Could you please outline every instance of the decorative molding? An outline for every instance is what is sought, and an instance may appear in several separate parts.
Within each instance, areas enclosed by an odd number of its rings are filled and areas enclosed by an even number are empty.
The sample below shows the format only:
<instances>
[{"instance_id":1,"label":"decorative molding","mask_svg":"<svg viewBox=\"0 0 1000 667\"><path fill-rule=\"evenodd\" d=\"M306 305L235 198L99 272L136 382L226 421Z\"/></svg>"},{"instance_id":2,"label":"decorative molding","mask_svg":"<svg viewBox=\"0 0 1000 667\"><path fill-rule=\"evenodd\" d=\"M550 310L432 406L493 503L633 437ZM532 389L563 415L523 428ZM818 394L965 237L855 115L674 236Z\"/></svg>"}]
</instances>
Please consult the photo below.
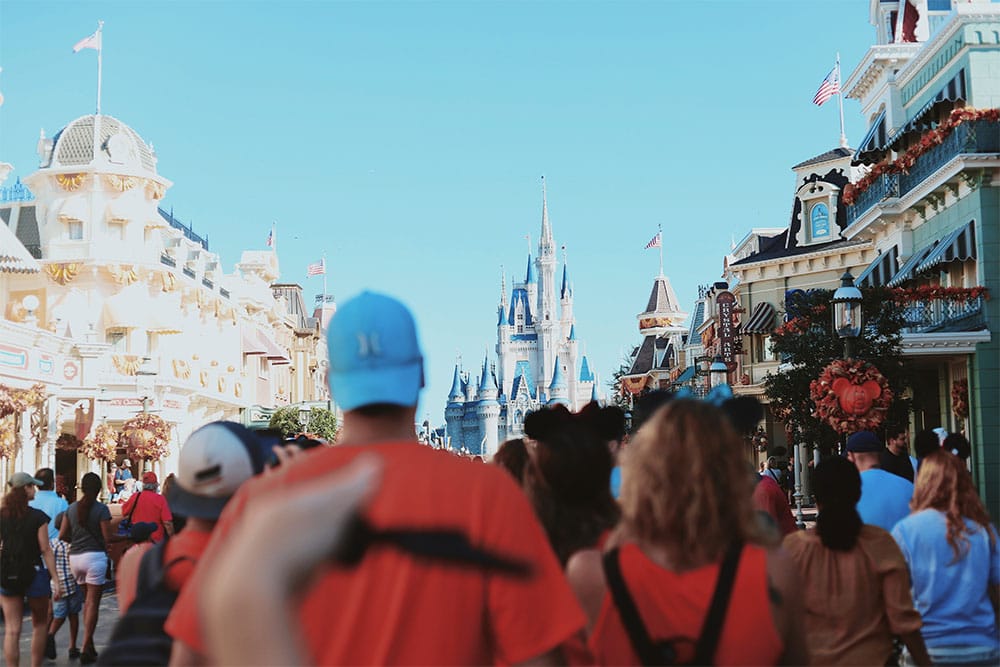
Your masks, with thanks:
<instances>
[{"instance_id":1,"label":"decorative molding","mask_svg":"<svg viewBox=\"0 0 1000 667\"><path fill-rule=\"evenodd\" d=\"M161 282L161 291L167 293L175 291L176 287L176 278L170 271L165 271L160 274Z\"/></svg>"},{"instance_id":2,"label":"decorative molding","mask_svg":"<svg viewBox=\"0 0 1000 667\"><path fill-rule=\"evenodd\" d=\"M73 281L78 274L81 267L79 263L57 263L44 265L44 269L47 275L55 282L61 285L65 285Z\"/></svg>"},{"instance_id":3,"label":"decorative molding","mask_svg":"<svg viewBox=\"0 0 1000 667\"><path fill-rule=\"evenodd\" d=\"M185 360L179 359L172 359L172 366L175 378L185 380L189 379L191 374L190 367Z\"/></svg>"},{"instance_id":4,"label":"decorative molding","mask_svg":"<svg viewBox=\"0 0 1000 667\"><path fill-rule=\"evenodd\" d=\"M904 356L915 356L943 354L973 354L977 344L991 342L991 331L985 331L912 334L903 334L901 342L901 351Z\"/></svg>"},{"instance_id":5,"label":"decorative molding","mask_svg":"<svg viewBox=\"0 0 1000 667\"><path fill-rule=\"evenodd\" d=\"M135 355L112 355L112 363L116 370L122 375L135 376L143 361L142 357Z\"/></svg>"},{"instance_id":6,"label":"decorative molding","mask_svg":"<svg viewBox=\"0 0 1000 667\"><path fill-rule=\"evenodd\" d=\"M149 197L154 200L161 200L164 198L166 189L164 185L152 180L146 180L146 191Z\"/></svg>"},{"instance_id":7,"label":"decorative molding","mask_svg":"<svg viewBox=\"0 0 1000 667\"><path fill-rule=\"evenodd\" d=\"M127 176L115 174L105 174L105 183L111 188L120 192L125 192L134 188L140 183L141 179L134 176Z\"/></svg>"},{"instance_id":8,"label":"decorative molding","mask_svg":"<svg viewBox=\"0 0 1000 667\"><path fill-rule=\"evenodd\" d=\"M57 174L55 177L58 184L63 190L70 192L74 192L80 189L85 182L87 177L87 173L66 173L64 174Z\"/></svg>"},{"instance_id":9,"label":"decorative molding","mask_svg":"<svg viewBox=\"0 0 1000 667\"><path fill-rule=\"evenodd\" d=\"M124 286L128 286L136 282L139 278L138 273L133 265L108 265L107 269L117 283Z\"/></svg>"}]
</instances>

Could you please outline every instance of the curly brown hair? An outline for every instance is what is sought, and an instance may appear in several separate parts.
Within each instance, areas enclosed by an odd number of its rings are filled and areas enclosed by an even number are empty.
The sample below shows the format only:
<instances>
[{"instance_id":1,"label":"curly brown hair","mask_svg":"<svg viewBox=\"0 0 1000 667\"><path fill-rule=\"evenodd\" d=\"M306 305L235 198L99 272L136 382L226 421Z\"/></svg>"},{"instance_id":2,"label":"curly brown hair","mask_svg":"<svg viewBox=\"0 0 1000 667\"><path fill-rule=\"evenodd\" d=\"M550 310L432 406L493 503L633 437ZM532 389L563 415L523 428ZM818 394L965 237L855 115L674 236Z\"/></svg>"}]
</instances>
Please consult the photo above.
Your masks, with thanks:
<instances>
[{"instance_id":1,"label":"curly brown hair","mask_svg":"<svg viewBox=\"0 0 1000 667\"><path fill-rule=\"evenodd\" d=\"M735 538L763 544L768 542L758 526L751 501L752 484L742 452L742 441L721 410L707 403L686 399L672 401L657 411L637 433L625 454L621 500L624 526L628 537L666 550L666 555L677 569L687 569L718 561Z\"/></svg>"},{"instance_id":2,"label":"curly brown hair","mask_svg":"<svg viewBox=\"0 0 1000 667\"><path fill-rule=\"evenodd\" d=\"M968 548L968 535L973 533L965 523L966 518L980 525L987 533L991 545L995 543L996 537L991 526L989 515L976 490L971 476L962 459L943 449L937 449L921 461L910 506L913 513L926 509L935 509L945 514L947 523L947 540L953 551L956 561L963 557Z\"/></svg>"}]
</instances>

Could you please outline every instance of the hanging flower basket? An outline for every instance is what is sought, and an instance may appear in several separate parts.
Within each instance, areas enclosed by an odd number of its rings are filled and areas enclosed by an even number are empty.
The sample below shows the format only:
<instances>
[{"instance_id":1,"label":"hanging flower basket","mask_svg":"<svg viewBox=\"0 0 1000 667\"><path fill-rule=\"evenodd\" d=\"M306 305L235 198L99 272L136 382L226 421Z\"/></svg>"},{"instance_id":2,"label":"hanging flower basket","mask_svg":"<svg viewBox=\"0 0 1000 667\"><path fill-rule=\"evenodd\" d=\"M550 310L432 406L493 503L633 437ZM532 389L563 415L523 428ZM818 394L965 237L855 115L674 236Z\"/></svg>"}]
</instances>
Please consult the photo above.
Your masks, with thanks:
<instances>
[{"instance_id":1,"label":"hanging flower basket","mask_svg":"<svg viewBox=\"0 0 1000 667\"><path fill-rule=\"evenodd\" d=\"M815 406L813 415L828 424L837 434L848 434L864 430L876 430L884 421L887 410L893 398L893 394L884 375L873 364L860 360L847 359L832 361L810 385L810 394Z\"/></svg>"},{"instance_id":2,"label":"hanging flower basket","mask_svg":"<svg viewBox=\"0 0 1000 667\"><path fill-rule=\"evenodd\" d=\"M954 382L951 393L952 401L952 410L956 417L965 420L968 416L969 412L968 379L961 379Z\"/></svg>"},{"instance_id":3,"label":"hanging flower basket","mask_svg":"<svg viewBox=\"0 0 1000 667\"><path fill-rule=\"evenodd\" d=\"M154 461L158 461L169 453L170 427L168 423L157 415L144 413L125 421L122 430L122 436L129 456L135 459Z\"/></svg>"},{"instance_id":4,"label":"hanging flower basket","mask_svg":"<svg viewBox=\"0 0 1000 667\"><path fill-rule=\"evenodd\" d=\"M63 433L57 439L55 445L57 449L64 450L77 450L82 446L83 442L73 434Z\"/></svg>"},{"instance_id":5,"label":"hanging flower basket","mask_svg":"<svg viewBox=\"0 0 1000 667\"><path fill-rule=\"evenodd\" d=\"M107 424L99 424L89 437L85 439L80 447L80 452L90 459L104 461L114 461L121 435L111 426Z\"/></svg>"}]
</instances>

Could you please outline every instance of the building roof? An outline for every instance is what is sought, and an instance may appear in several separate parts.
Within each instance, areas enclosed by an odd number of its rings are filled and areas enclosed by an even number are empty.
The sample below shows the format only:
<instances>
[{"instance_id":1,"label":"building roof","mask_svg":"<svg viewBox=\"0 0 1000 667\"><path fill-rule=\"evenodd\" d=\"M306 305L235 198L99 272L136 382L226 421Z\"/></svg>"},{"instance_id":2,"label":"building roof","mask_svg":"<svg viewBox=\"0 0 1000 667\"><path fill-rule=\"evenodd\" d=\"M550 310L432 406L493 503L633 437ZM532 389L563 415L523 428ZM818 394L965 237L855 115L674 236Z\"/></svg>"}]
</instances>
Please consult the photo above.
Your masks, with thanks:
<instances>
[{"instance_id":1,"label":"building roof","mask_svg":"<svg viewBox=\"0 0 1000 667\"><path fill-rule=\"evenodd\" d=\"M464 394L460 369L458 364L456 364L454 371L452 386L448 396L449 401L452 402L459 400L464 399Z\"/></svg>"},{"instance_id":2,"label":"building roof","mask_svg":"<svg viewBox=\"0 0 1000 667\"><path fill-rule=\"evenodd\" d=\"M635 357L627 375L638 375L646 373L653 367L655 352L655 343L656 337L652 335L647 335L644 339Z\"/></svg>"},{"instance_id":3,"label":"building roof","mask_svg":"<svg viewBox=\"0 0 1000 667\"><path fill-rule=\"evenodd\" d=\"M35 258L31 255L6 224L0 224L0 273L37 273L41 271L41 266Z\"/></svg>"},{"instance_id":4,"label":"building roof","mask_svg":"<svg viewBox=\"0 0 1000 667\"><path fill-rule=\"evenodd\" d=\"M527 268L526 273L525 284L535 284L537 280L534 264L530 252L529 252L527 260Z\"/></svg>"},{"instance_id":5,"label":"building roof","mask_svg":"<svg viewBox=\"0 0 1000 667\"><path fill-rule=\"evenodd\" d=\"M585 382L594 381L594 375L589 366L588 360L585 354L582 358L579 379L581 382Z\"/></svg>"},{"instance_id":6,"label":"building roof","mask_svg":"<svg viewBox=\"0 0 1000 667\"><path fill-rule=\"evenodd\" d=\"M549 386L550 392L553 393L558 390L565 390L567 387L566 379L560 362L557 355L555 362L555 365L551 382Z\"/></svg>"},{"instance_id":7,"label":"building roof","mask_svg":"<svg viewBox=\"0 0 1000 667\"><path fill-rule=\"evenodd\" d=\"M704 300L699 300L696 304L694 313L692 314L688 335L688 340L696 340L698 336L697 332L704 320L705 304Z\"/></svg>"},{"instance_id":8,"label":"building roof","mask_svg":"<svg viewBox=\"0 0 1000 667\"><path fill-rule=\"evenodd\" d=\"M47 161L43 159L42 168L60 169L67 167L78 168L92 166L122 170L130 174L156 176L156 155L135 130L113 117L105 115L87 115L76 119L68 124L52 138L52 149Z\"/></svg>"},{"instance_id":9,"label":"building roof","mask_svg":"<svg viewBox=\"0 0 1000 667\"><path fill-rule=\"evenodd\" d=\"M823 163L840 159L846 157L854 156L854 149L848 148L838 147L809 159L793 166L792 169L797 169L804 167Z\"/></svg>"},{"instance_id":10,"label":"building roof","mask_svg":"<svg viewBox=\"0 0 1000 667\"><path fill-rule=\"evenodd\" d=\"M567 298L571 296L571 292L568 281L568 270L566 264L564 264L563 267L562 281L560 294L560 298L563 299Z\"/></svg>"},{"instance_id":11,"label":"building roof","mask_svg":"<svg viewBox=\"0 0 1000 667\"><path fill-rule=\"evenodd\" d=\"M782 234L762 240L760 252L752 255L733 263L729 267L751 264L759 262L820 252L869 244L869 240L861 239L837 239L826 243L798 246L790 248L785 248L788 232L787 228Z\"/></svg>"}]
</instances>

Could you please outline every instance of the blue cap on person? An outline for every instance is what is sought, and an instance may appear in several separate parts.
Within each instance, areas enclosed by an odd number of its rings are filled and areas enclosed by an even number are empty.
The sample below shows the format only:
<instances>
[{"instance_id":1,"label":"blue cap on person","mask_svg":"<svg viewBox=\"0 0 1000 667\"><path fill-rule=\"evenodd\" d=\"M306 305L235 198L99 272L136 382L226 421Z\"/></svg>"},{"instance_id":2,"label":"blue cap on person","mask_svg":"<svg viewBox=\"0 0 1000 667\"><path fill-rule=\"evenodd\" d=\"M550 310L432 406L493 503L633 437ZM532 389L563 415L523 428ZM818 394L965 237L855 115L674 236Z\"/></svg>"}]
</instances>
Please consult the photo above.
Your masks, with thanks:
<instances>
[{"instance_id":1,"label":"blue cap on person","mask_svg":"<svg viewBox=\"0 0 1000 667\"><path fill-rule=\"evenodd\" d=\"M848 438L846 448L848 452L858 453L877 452L881 449L882 444L874 433L870 431L861 431L853 434Z\"/></svg>"},{"instance_id":2,"label":"blue cap on person","mask_svg":"<svg viewBox=\"0 0 1000 667\"><path fill-rule=\"evenodd\" d=\"M12 488L18 488L30 485L38 486L42 486L43 482L26 472L16 472L8 479L8 486Z\"/></svg>"},{"instance_id":3,"label":"blue cap on person","mask_svg":"<svg viewBox=\"0 0 1000 667\"><path fill-rule=\"evenodd\" d=\"M333 399L343 410L348 411L368 405L381 404L416 406L420 389L424 386L423 359L417 337L415 322L409 309L399 301L386 295L365 291L343 304L330 320L327 331L330 388Z\"/></svg>"}]
</instances>

